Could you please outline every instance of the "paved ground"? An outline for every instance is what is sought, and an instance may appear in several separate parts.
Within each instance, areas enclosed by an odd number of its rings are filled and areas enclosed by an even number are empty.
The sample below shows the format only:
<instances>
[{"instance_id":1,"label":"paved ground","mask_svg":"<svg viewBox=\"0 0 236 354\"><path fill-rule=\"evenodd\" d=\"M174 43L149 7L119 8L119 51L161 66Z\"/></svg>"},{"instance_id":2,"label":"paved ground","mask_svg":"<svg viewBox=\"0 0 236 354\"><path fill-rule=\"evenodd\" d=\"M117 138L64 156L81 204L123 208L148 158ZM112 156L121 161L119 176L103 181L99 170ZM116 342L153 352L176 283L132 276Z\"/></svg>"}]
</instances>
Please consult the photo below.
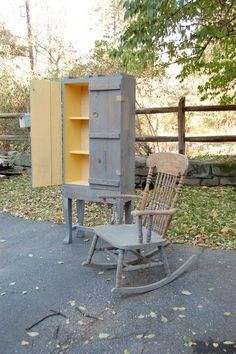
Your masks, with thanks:
<instances>
[{"instance_id":1,"label":"paved ground","mask_svg":"<svg viewBox=\"0 0 236 354\"><path fill-rule=\"evenodd\" d=\"M184 247L175 245L168 249L172 266L176 267L190 254L195 253L199 254L198 261L181 278L162 288L144 295L124 297L113 296L110 291L114 283L114 271L108 271L100 275L96 270L82 267L81 263L86 257L90 242L75 236L73 245L63 245L62 241L65 233L65 226L42 222L36 222L12 217L4 213L0 213L0 354L27 353L96 353L123 354L156 353L160 354L199 353L236 353L234 346L231 342L236 342L236 253L229 251L213 251L206 249ZM149 277L150 272L129 273L125 281L131 281L130 276L134 276L136 282ZM49 314L54 314L36 325L30 330L26 329ZM180 294L184 290L190 291L191 295ZM187 346L190 339L197 345ZM39 334L33 338L26 333Z\"/></svg>"}]
</instances>

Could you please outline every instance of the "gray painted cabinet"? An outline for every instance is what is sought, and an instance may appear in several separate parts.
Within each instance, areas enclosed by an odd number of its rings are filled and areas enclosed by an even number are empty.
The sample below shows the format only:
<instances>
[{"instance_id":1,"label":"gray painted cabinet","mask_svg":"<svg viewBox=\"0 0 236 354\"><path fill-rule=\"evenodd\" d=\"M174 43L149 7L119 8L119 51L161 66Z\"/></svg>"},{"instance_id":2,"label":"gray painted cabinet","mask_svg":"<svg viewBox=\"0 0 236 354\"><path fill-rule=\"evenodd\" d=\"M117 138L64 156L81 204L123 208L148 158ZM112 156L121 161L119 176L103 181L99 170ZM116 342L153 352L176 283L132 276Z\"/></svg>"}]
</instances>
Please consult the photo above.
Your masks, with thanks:
<instances>
[{"instance_id":1,"label":"gray painted cabinet","mask_svg":"<svg viewBox=\"0 0 236 354\"><path fill-rule=\"evenodd\" d=\"M64 79L62 83L63 161L63 187L64 209L69 227L69 233L65 240L69 244L72 240L71 209L72 199L77 199L77 205L79 224L83 225L83 201L100 201L97 195L106 194L134 194L135 162L135 81L132 76L120 74L109 76L103 76L72 79ZM131 205L127 201L127 211Z\"/></svg>"}]
</instances>

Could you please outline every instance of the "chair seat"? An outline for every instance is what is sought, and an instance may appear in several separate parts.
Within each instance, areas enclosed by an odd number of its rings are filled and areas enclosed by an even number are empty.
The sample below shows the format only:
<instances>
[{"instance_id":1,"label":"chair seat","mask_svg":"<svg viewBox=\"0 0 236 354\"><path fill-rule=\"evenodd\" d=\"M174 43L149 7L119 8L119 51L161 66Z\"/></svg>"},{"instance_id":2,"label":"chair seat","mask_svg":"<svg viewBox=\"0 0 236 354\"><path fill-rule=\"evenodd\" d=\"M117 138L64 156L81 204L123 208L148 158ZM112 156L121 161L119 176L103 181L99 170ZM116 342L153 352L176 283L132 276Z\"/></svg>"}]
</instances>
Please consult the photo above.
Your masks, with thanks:
<instances>
[{"instance_id":1,"label":"chair seat","mask_svg":"<svg viewBox=\"0 0 236 354\"><path fill-rule=\"evenodd\" d=\"M151 245L162 246L166 243L166 240L162 238L158 233L152 232L151 242L147 244L146 240L147 228L143 227L143 243L139 243L138 236L138 230L137 225L131 224L122 224L120 225L101 225L94 227L95 233L102 239L107 242L112 246L119 249L129 250L130 249L144 249Z\"/></svg>"}]
</instances>

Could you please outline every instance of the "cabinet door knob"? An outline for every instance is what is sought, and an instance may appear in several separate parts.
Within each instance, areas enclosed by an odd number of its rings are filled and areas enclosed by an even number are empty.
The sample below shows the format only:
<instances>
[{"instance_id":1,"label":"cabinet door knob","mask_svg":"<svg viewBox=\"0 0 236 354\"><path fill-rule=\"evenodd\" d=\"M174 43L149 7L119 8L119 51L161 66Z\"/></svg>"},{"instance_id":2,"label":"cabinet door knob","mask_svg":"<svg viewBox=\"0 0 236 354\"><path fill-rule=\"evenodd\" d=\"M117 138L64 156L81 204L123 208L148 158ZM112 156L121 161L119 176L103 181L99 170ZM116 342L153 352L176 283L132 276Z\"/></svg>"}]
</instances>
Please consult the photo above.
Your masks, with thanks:
<instances>
[{"instance_id":1,"label":"cabinet door knob","mask_svg":"<svg viewBox=\"0 0 236 354\"><path fill-rule=\"evenodd\" d=\"M92 114L93 118L98 118L98 112L94 111Z\"/></svg>"}]
</instances>

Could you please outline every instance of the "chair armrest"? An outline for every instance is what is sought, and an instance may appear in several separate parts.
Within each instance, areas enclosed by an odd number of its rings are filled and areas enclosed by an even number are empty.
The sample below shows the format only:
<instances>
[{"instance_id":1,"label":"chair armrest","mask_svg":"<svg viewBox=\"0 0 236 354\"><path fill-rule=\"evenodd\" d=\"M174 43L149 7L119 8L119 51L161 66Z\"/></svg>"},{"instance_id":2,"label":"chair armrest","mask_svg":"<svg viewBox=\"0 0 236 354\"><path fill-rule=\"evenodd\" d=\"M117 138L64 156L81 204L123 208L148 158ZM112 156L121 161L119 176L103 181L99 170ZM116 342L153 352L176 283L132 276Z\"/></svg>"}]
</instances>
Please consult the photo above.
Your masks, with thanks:
<instances>
[{"instance_id":1,"label":"chair armrest","mask_svg":"<svg viewBox=\"0 0 236 354\"><path fill-rule=\"evenodd\" d=\"M151 216L160 215L173 215L176 211L178 209L174 208L173 209L159 210L135 210L131 212L131 215L134 216L142 216L153 215Z\"/></svg>"},{"instance_id":2,"label":"chair armrest","mask_svg":"<svg viewBox=\"0 0 236 354\"><path fill-rule=\"evenodd\" d=\"M140 196L135 195L123 194L118 195L120 194L116 195L99 195L96 197L103 199L142 199L142 197Z\"/></svg>"}]
</instances>

